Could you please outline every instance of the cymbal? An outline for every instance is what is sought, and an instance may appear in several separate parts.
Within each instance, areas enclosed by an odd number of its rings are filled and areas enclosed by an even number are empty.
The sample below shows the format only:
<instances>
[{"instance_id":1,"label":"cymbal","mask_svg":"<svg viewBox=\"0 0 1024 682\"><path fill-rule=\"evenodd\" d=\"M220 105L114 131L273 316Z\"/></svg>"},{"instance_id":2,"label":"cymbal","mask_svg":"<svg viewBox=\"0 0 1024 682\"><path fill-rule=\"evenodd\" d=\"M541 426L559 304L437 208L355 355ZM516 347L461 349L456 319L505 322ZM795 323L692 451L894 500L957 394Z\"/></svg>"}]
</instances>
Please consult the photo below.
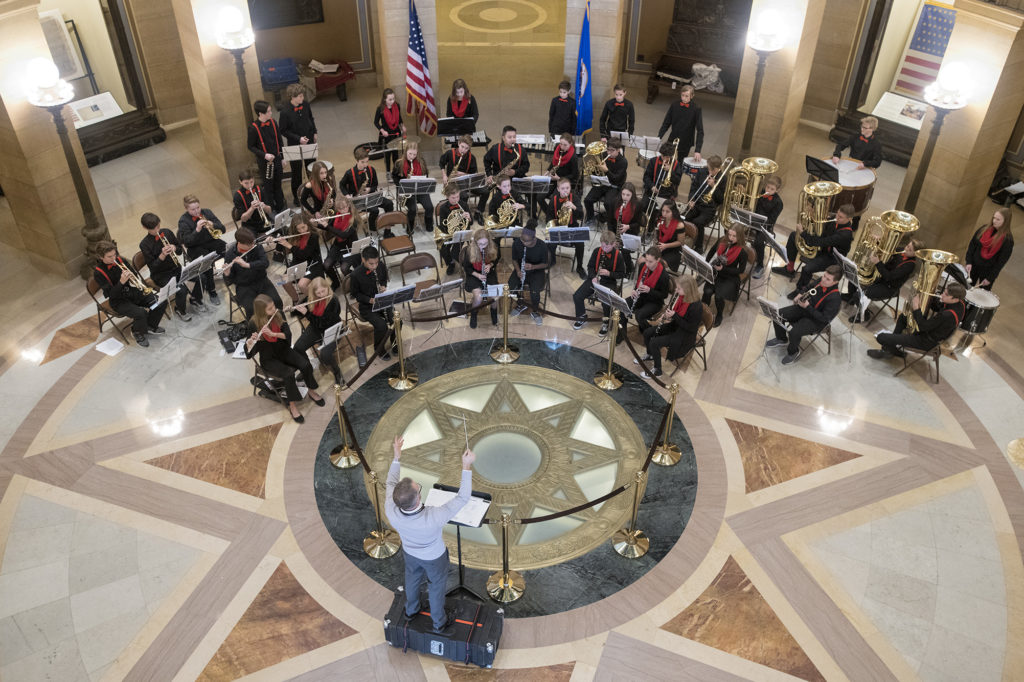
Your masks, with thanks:
<instances>
[{"instance_id":1,"label":"cymbal","mask_svg":"<svg viewBox=\"0 0 1024 682\"><path fill-rule=\"evenodd\" d=\"M387 143L386 147L391 150L401 150L403 147L403 142L405 146L414 143L419 144L421 138L417 137L407 137L405 138L397 138Z\"/></svg>"}]
</instances>

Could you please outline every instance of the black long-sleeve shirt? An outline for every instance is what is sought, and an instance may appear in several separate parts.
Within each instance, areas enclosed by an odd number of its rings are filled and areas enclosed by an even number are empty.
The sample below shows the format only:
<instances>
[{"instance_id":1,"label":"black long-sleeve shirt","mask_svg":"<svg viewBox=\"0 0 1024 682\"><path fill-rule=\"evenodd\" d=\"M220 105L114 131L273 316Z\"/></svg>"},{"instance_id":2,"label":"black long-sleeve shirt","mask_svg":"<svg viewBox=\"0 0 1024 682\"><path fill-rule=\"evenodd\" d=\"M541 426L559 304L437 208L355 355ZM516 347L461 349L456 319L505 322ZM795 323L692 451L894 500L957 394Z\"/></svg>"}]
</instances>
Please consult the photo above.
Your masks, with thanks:
<instances>
[{"instance_id":1,"label":"black long-sleeve shirt","mask_svg":"<svg viewBox=\"0 0 1024 682\"><path fill-rule=\"evenodd\" d=\"M609 157L605 162L607 170L607 178L612 187L621 188L626 181L629 165L626 159L621 152L614 158Z\"/></svg>"},{"instance_id":2,"label":"black long-sleeve shirt","mask_svg":"<svg viewBox=\"0 0 1024 682\"><path fill-rule=\"evenodd\" d=\"M717 270L715 276L716 280L721 279L739 279L740 275L744 272L748 261L746 250L741 247L738 250L734 259L730 262L727 261L722 264L721 270ZM732 246L728 242L727 237L723 237L708 250L705 258L709 263L721 250L723 259L727 257L728 251ZM721 249L724 244L725 248Z\"/></svg>"},{"instance_id":3,"label":"black long-sleeve shirt","mask_svg":"<svg viewBox=\"0 0 1024 682\"><path fill-rule=\"evenodd\" d=\"M248 342L244 344L246 358L250 359L258 354L258 363L264 367L267 361L281 359L292 346L292 336L290 328L287 322L279 322L277 331L285 335L284 339L267 340L262 334L250 349ZM250 321L249 328L250 334L259 332ZM268 326L266 333L273 332L272 328Z\"/></svg>"},{"instance_id":4,"label":"black long-sleeve shirt","mask_svg":"<svg viewBox=\"0 0 1024 682\"><path fill-rule=\"evenodd\" d=\"M213 224L214 228L223 234L225 229L221 221L209 209L201 208L200 216L194 217L186 212L179 217L178 224L178 238L189 252L190 259L216 250L222 240L214 238L210 233L208 227L198 231L196 227L200 219L207 219Z\"/></svg>"},{"instance_id":5,"label":"black long-sleeve shirt","mask_svg":"<svg viewBox=\"0 0 1024 682\"><path fill-rule=\"evenodd\" d=\"M322 255L319 237L314 233L309 233L305 240L305 245L302 237L295 237L289 240L292 246L289 250L289 267L298 263L305 262L308 267L318 263L322 263Z\"/></svg>"},{"instance_id":6,"label":"black long-sleeve shirt","mask_svg":"<svg viewBox=\"0 0 1024 682\"><path fill-rule=\"evenodd\" d=\"M233 204L233 216L236 220L240 220L243 213L251 206L253 202L262 203L262 189L255 184L251 190L247 190L242 187L237 188L232 196ZM242 222L242 225L256 232L262 232L266 230L263 220L258 210L254 210L248 219ZM272 211L266 211L267 217L272 220Z\"/></svg>"},{"instance_id":7,"label":"black long-sleeve shirt","mask_svg":"<svg viewBox=\"0 0 1024 682\"><path fill-rule=\"evenodd\" d=\"M254 244L251 249L244 254L244 260L250 265L249 269L239 265L232 265L230 269L226 271L224 278L227 283L239 287L245 287L259 282L267 278L266 274L269 262L263 247L258 244ZM242 254L236 242L228 246L225 252L224 259L225 264L231 263L236 257Z\"/></svg>"},{"instance_id":8,"label":"black long-sleeve shirt","mask_svg":"<svg viewBox=\"0 0 1024 682\"><path fill-rule=\"evenodd\" d=\"M606 102L599 120L600 136L608 138L612 131L623 131L633 136L636 117L633 103L626 98L620 103L613 98Z\"/></svg>"},{"instance_id":9,"label":"black long-sleeve shirt","mask_svg":"<svg viewBox=\"0 0 1024 682\"><path fill-rule=\"evenodd\" d=\"M401 110L396 102L389 111L393 110L398 112L398 116L397 123L393 126L388 124L383 113L383 108L379 105L375 111L374 120L374 127L378 132L383 129L388 133L386 137L391 138L396 137L401 135L401 124L402 126Z\"/></svg>"},{"instance_id":10,"label":"black long-sleeve shirt","mask_svg":"<svg viewBox=\"0 0 1024 682\"><path fill-rule=\"evenodd\" d=\"M162 286L168 282L173 275L180 274L180 270L170 255L162 259L160 257L164 246L160 239L148 233L139 243L139 248L145 258L151 277L156 284ZM175 247L175 253L181 256L183 253L183 249L179 241L171 231L165 228L160 228L159 233L165 237L171 245Z\"/></svg>"},{"instance_id":11,"label":"black long-sleeve shirt","mask_svg":"<svg viewBox=\"0 0 1024 682\"><path fill-rule=\"evenodd\" d=\"M941 304L937 298L933 304L935 312L926 318L922 310L916 308L912 311L918 330L915 335L922 336L930 341L933 345L941 342L953 334L966 314L966 307L963 301L955 301L948 305Z\"/></svg>"},{"instance_id":12,"label":"black long-sleeve shirt","mask_svg":"<svg viewBox=\"0 0 1024 682\"><path fill-rule=\"evenodd\" d=\"M247 146L249 150L255 157L259 165L263 167L266 163L265 154L272 154L276 156L275 162L281 159L282 138L277 122L271 118L264 122L256 121L249 125L247 135Z\"/></svg>"},{"instance_id":13,"label":"black long-sleeve shirt","mask_svg":"<svg viewBox=\"0 0 1024 682\"><path fill-rule=\"evenodd\" d=\"M664 175L662 169L666 164L660 155L649 161L643 175L643 184L645 193L650 193L659 175ZM682 177L682 166L677 159L673 165L670 174L670 186L666 189L659 185L656 192L660 196L676 196L678 192L678 187Z\"/></svg>"},{"instance_id":14,"label":"black long-sleeve shirt","mask_svg":"<svg viewBox=\"0 0 1024 682\"><path fill-rule=\"evenodd\" d=\"M564 198L556 191L551 197L549 204L545 208L550 221L556 219L557 213L562 206L567 203L572 203L576 208L572 209L570 221L567 226L580 226L584 217L584 212L582 202L572 191L569 196Z\"/></svg>"},{"instance_id":15,"label":"black long-sleeve shirt","mask_svg":"<svg viewBox=\"0 0 1024 682\"><path fill-rule=\"evenodd\" d=\"M575 134L576 122L575 100L571 97L563 99L557 96L552 99L549 107L548 126L548 131L551 135L556 136L566 133Z\"/></svg>"},{"instance_id":16,"label":"black long-sleeve shirt","mask_svg":"<svg viewBox=\"0 0 1024 682\"><path fill-rule=\"evenodd\" d=\"M379 292L378 286L386 287L388 283L388 271L383 262L379 261L376 270L376 278L373 270L369 270L361 263L354 267L350 276L352 281L351 292L353 296L359 304L361 310L368 310L372 308L371 299L375 298Z\"/></svg>"},{"instance_id":17,"label":"black long-sleeve shirt","mask_svg":"<svg viewBox=\"0 0 1024 682\"><path fill-rule=\"evenodd\" d=\"M121 283L120 279L123 273L122 269L117 263L108 265L101 262L93 269L93 277L108 300L111 306L115 308L124 303L133 303L140 306L144 298L144 294L129 282ZM117 260L142 279L137 270L125 259L118 255Z\"/></svg>"},{"instance_id":18,"label":"black long-sleeve shirt","mask_svg":"<svg viewBox=\"0 0 1024 682\"><path fill-rule=\"evenodd\" d=\"M530 167L530 161L521 144L517 143L511 148L506 148L502 142L498 142L487 151L484 156L484 168L487 176L495 176L507 165L515 159L517 151L519 155L518 161L512 167L515 177L525 177Z\"/></svg>"},{"instance_id":19,"label":"black long-sleeve shirt","mask_svg":"<svg viewBox=\"0 0 1024 682\"><path fill-rule=\"evenodd\" d=\"M1000 247L992 259L984 259L981 254L981 237L989 227L983 225L973 235L966 252L965 263L971 265L971 278L976 282L986 279L993 283L1011 255L1014 244L1012 235L1006 234Z\"/></svg>"},{"instance_id":20,"label":"black long-sleeve shirt","mask_svg":"<svg viewBox=\"0 0 1024 682\"><path fill-rule=\"evenodd\" d=\"M554 150L552 153L552 160L550 165L558 178L567 178L575 186L579 178L579 158L574 148L572 154L568 159L560 158L560 166L554 167L555 159Z\"/></svg>"},{"instance_id":21,"label":"black long-sleeve shirt","mask_svg":"<svg viewBox=\"0 0 1024 682\"><path fill-rule=\"evenodd\" d=\"M497 190L492 195L487 207L488 215L493 216L497 216L499 206L507 200L511 198L513 202L521 204L525 206L527 201L517 192L511 190L508 194L504 194Z\"/></svg>"},{"instance_id":22,"label":"black long-sleeve shirt","mask_svg":"<svg viewBox=\"0 0 1024 682\"><path fill-rule=\"evenodd\" d=\"M478 173L477 160L470 149L466 154L460 155L457 148L453 148L443 153L440 160L440 165L446 175L450 176L453 172L458 171L469 174Z\"/></svg>"},{"instance_id":23,"label":"black long-sleeve shirt","mask_svg":"<svg viewBox=\"0 0 1024 682\"><path fill-rule=\"evenodd\" d=\"M319 304L306 305L307 312L304 315L305 319L309 322L309 326L317 330L322 338L324 332L331 327L341 322L341 307L338 299L332 297L326 301L326 305L318 316L315 311Z\"/></svg>"},{"instance_id":24,"label":"black long-sleeve shirt","mask_svg":"<svg viewBox=\"0 0 1024 682\"><path fill-rule=\"evenodd\" d=\"M373 167L368 165L366 168L360 171L357 166L352 167L343 174L339 183L339 188L346 196L354 196L358 193L359 187L365 183L367 192L375 192L378 188L378 177L376 171Z\"/></svg>"},{"instance_id":25,"label":"black long-sleeve shirt","mask_svg":"<svg viewBox=\"0 0 1024 682\"><path fill-rule=\"evenodd\" d=\"M327 190L324 196L318 196L316 191L311 184L301 186L299 194L299 206L312 215L320 213L324 206L332 188L327 185Z\"/></svg>"},{"instance_id":26,"label":"black long-sleeve shirt","mask_svg":"<svg viewBox=\"0 0 1024 682\"><path fill-rule=\"evenodd\" d=\"M604 286L609 287L613 286L616 281L624 279L626 256L617 247L605 254L600 246L592 251L587 267L587 279L591 280L598 276L598 269L607 269L611 275L599 277L599 283Z\"/></svg>"},{"instance_id":27,"label":"black long-sleeve shirt","mask_svg":"<svg viewBox=\"0 0 1024 682\"><path fill-rule=\"evenodd\" d=\"M687 103L679 101L670 106L664 118L657 136L661 137L671 128L670 140L678 138L680 155L681 157L693 147L695 152L701 152L704 135L701 106L693 100Z\"/></svg>"},{"instance_id":28,"label":"black long-sleeve shirt","mask_svg":"<svg viewBox=\"0 0 1024 682\"><path fill-rule=\"evenodd\" d=\"M620 195L615 202L612 214L615 224L616 230L619 222L628 225L626 233L638 235L642 221L643 215L638 201L631 202L632 207L622 211L623 203Z\"/></svg>"},{"instance_id":29,"label":"black long-sleeve shirt","mask_svg":"<svg viewBox=\"0 0 1024 682\"><path fill-rule=\"evenodd\" d=\"M882 161L882 146L875 133L868 139L857 133L852 135L845 143L838 143L833 152L833 156L841 156L843 149L850 148L850 158L858 160L867 168L878 168Z\"/></svg>"},{"instance_id":30,"label":"black long-sleeve shirt","mask_svg":"<svg viewBox=\"0 0 1024 682\"><path fill-rule=\"evenodd\" d=\"M754 212L767 217L767 229L773 232L777 220L783 209L783 201L777 193L770 195L765 194L760 196L756 201Z\"/></svg>"},{"instance_id":31,"label":"black long-sleeve shirt","mask_svg":"<svg viewBox=\"0 0 1024 682\"><path fill-rule=\"evenodd\" d=\"M787 309L794 308L803 311L803 315L823 326L829 323L839 312L842 301L837 284L827 288L822 287L817 279L806 291L815 290L815 294L808 298L808 304L805 308L797 305L787 307Z\"/></svg>"},{"instance_id":32,"label":"black long-sleeve shirt","mask_svg":"<svg viewBox=\"0 0 1024 682\"><path fill-rule=\"evenodd\" d=\"M904 283L913 275L915 268L915 259L900 253L895 255L886 262L880 262L876 264L876 269L879 275L880 281L892 291L894 292L903 286Z\"/></svg>"},{"instance_id":33,"label":"black long-sleeve shirt","mask_svg":"<svg viewBox=\"0 0 1024 682\"><path fill-rule=\"evenodd\" d=\"M670 277L663 263L658 263L652 272L647 270L646 263L642 262L637 265L637 278L633 287L642 283L646 283L658 272L655 283L648 292L639 294L634 304L634 309L651 302L663 303L668 295L670 288Z\"/></svg>"},{"instance_id":34,"label":"black long-sleeve shirt","mask_svg":"<svg viewBox=\"0 0 1024 682\"><path fill-rule=\"evenodd\" d=\"M289 101L281 106L279 113L279 124L280 132L288 145L298 145L302 137L306 137L310 141L306 144L312 143L314 137L317 133L317 129L310 104L306 102L298 106L294 106Z\"/></svg>"},{"instance_id":35,"label":"black long-sleeve shirt","mask_svg":"<svg viewBox=\"0 0 1024 682\"><path fill-rule=\"evenodd\" d=\"M668 333L683 333L685 339L688 336L691 340L691 344L703 320L703 306L700 301L696 301L689 304L686 309L685 313L681 315L677 313L666 323L669 327Z\"/></svg>"},{"instance_id":36,"label":"black long-sleeve shirt","mask_svg":"<svg viewBox=\"0 0 1024 682\"><path fill-rule=\"evenodd\" d=\"M447 98L446 116L457 118L472 118L475 124L479 119L479 113L477 103L474 96L470 94L468 97L468 102L465 109L460 116L455 110L453 106L453 102L451 97Z\"/></svg>"},{"instance_id":37,"label":"black long-sleeve shirt","mask_svg":"<svg viewBox=\"0 0 1024 682\"><path fill-rule=\"evenodd\" d=\"M805 231L803 234L803 239L805 243L811 246L817 246L823 249L826 253L831 254L836 251L844 256L847 256L851 247L854 235L852 226L851 224L837 225L834 229L827 229L820 235L812 235Z\"/></svg>"}]
</instances>

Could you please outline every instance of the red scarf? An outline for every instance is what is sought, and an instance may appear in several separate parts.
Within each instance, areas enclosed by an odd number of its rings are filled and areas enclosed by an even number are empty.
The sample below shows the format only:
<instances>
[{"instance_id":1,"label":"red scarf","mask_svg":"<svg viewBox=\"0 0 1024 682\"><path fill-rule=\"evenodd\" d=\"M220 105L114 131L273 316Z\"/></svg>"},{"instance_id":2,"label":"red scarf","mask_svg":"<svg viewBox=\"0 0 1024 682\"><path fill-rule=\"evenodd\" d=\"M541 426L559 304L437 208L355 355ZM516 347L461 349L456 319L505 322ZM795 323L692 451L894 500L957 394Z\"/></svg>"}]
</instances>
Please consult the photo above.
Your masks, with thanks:
<instances>
[{"instance_id":1,"label":"red scarf","mask_svg":"<svg viewBox=\"0 0 1024 682\"><path fill-rule=\"evenodd\" d=\"M673 307L675 314L680 317L685 316L691 303L686 302L682 297L679 297Z\"/></svg>"},{"instance_id":2,"label":"red scarf","mask_svg":"<svg viewBox=\"0 0 1024 682\"><path fill-rule=\"evenodd\" d=\"M557 168L566 165L572 158L575 152L575 148L574 145L570 145L569 149L562 153L561 145L557 145L553 153L553 166Z\"/></svg>"},{"instance_id":3,"label":"red scarf","mask_svg":"<svg viewBox=\"0 0 1024 682\"><path fill-rule=\"evenodd\" d=\"M271 322L269 325L269 332L273 334L279 333L281 330L280 326L275 322ZM268 336L266 330L263 334L262 338L269 342L276 342L278 339L274 336Z\"/></svg>"},{"instance_id":4,"label":"red scarf","mask_svg":"<svg viewBox=\"0 0 1024 682\"><path fill-rule=\"evenodd\" d=\"M989 260L995 257L999 251L1004 241L1005 234L995 239L996 229L990 225L982 234L979 238L981 245L980 255L984 260Z\"/></svg>"},{"instance_id":5,"label":"red scarf","mask_svg":"<svg viewBox=\"0 0 1024 682\"><path fill-rule=\"evenodd\" d=\"M410 164L407 158L403 162L403 176L407 178L411 175L423 175L422 167L418 158L411 163L412 169L411 167L412 172L410 174Z\"/></svg>"},{"instance_id":6,"label":"red scarf","mask_svg":"<svg viewBox=\"0 0 1024 682\"><path fill-rule=\"evenodd\" d=\"M660 261L653 271L649 270L645 262L640 271L636 285L644 284L653 289L661 275L663 270L663 265Z\"/></svg>"},{"instance_id":7,"label":"red scarf","mask_svg":"<svg viewBox=\"0 0 1024 682\"><path fill-rule=\"evenodd\" d=\"M322 316L330 300L326 299L313 305L312 310L313 315L318 317Z\"/></svg>"},{"instance_id":8,"label":"red scarf","mask_svg":"<svg viewBox=\"0 0 1024 682\"><path fill-rule=\"evenodd\" d=\"M309 240L310 234L308 233L300 237L298 241L297 248L299 250L305 250L307 246Z\"/></svg>"},{"instance_id":9,"label":"red scarf","mask_svg":"<svg viewBox=\"0 0 1024 682\"><path fill-rule=\"evenodd\" d=\"M716 254L720 256L725 254L726 264L731 265L736 259L740 251L742 251L743 246L738 244L729 247L727 242L723 242L718 245Z\"/></svg>"},{"instance_id":10,"label":"red scarf","mask_svg":"<svg viewBox=\"0 0 1024 682\"><path fill-rule=\"evenodd\" d=\"M671 222L666 224L664 219L659 220L658 227L658 238L660 244L668 243L676 233L678 229L679 221L673 218Z\"/></svg>"},{"instance_id":11,"label":"red scarf","mask_svg":"<svg viewBox=\"0 0 1024 682\"><path fill-rule=\"evenodd\" d=\"M623 224L629 224L633 216L633 202L626 202L620 205L618 216L618 221Z\"/></svg>"},{"instance_id":12,"label":"red scarf","mask_svg":"<svg viewBox=\"0 0 1024 682\"><path fill-rule=\"evenodd\" d=\"M457 118L463 118L465 115L468 108L469 101L469 97L467 94L461 101L461 106L460 101L453 97L450 99L453 115Z\"/></svg>"},{"instance_id":13,"label":"red scarf","mask_svg":"<svg viewBox=\"0 0 1024 682\"><path fill-rule=\"evenodd\" d=\"M482 268L485 261L482 255L481 261L477 262L471 262L471 266L478 272L482 272Z\"/></svg>"},{"instance_id":14,"label":"red scarf","mask_svg":"<svg viewBox=\"0 0 1024 682\"><path fill-rule=\"evenodd\" d=\"M381 108L381 112L388 130L398 130L400 126L400 121L401 117L400 110L396 102L390 108L382 106Z\"/></svg>"},{"instance_id":15,"label":"red scarf","mask_svg":"<svg viewBox=\"0 0 1024 682\"><path fill-rule=\"evenodd\" d=\"M352 217L351 213L336 216L332 224L333 227L338 231L343 233L349 229Z\"/></svg>"}]
</instances>

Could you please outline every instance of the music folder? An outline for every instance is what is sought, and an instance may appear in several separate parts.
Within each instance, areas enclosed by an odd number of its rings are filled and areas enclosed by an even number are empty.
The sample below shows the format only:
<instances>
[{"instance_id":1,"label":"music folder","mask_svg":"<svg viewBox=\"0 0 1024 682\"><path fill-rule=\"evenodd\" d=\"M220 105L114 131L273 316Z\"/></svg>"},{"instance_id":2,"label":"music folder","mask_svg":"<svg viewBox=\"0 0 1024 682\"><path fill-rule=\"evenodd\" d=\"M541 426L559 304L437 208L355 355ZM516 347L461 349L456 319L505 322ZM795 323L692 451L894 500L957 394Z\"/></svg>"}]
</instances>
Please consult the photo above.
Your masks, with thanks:
<instances>
[{"instance_id":1,"label":"music folder","mask_svg":"<svg viewBox=\"0 0 1024 682\"><path fill-rule=\"evenodd\" d=\"M469 502L448 522L456 525L470 527L479 527L490 507L492 498L491 494L485 492L471 491ZM457 497L458 487L435 483L428 494L423 506L438 507Z\"/></svg>"}]
</instances>

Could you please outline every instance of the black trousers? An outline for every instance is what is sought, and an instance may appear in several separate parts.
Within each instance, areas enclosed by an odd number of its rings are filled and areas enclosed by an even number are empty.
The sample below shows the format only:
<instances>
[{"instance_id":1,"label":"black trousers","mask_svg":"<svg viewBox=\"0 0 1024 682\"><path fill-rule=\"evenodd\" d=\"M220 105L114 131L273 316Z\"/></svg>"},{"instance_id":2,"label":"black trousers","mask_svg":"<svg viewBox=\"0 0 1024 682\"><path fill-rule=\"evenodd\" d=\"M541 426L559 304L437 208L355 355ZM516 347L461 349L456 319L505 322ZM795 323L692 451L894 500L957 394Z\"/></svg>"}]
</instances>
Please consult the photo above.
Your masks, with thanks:
<instances>
[{"instance_id":1,"label":"black trousers","mask_svg":"<svg viewBox=\"0 0 1024 682\"><path fill-rule=\"evenodd\" d=\"M606 221L610 228L614 229L612 212L615 201L620 194L620 188L612 187L593 186L584 199L584 205L587 218L592 219L596 217L595 205L599 200L604 204L605 210Z\"/></svg>"},{"instance_id":2,"label":"black trousers","mask_svg":"<svg viewBox=\"0 0 1024 682\"><path fill-rule=\"evenodd\" d=\"M767 246L767 242L761 232L755 232L754 243L754 247L756 259L756 267L762 267L763 269L765 258L765 250ZM774 230L771 230L771 233L774 237Z\"/></svg>"},{"instance_id":3,"label":"black trousers","mask_svg":"<svg viewBox=\"0 0 1024 682\"><path fill-rule=\"evenodd\" d=\"M442 244L439 249L439 254L443 263L446 265L459 262L462 246L461 242L454 244Z\"/></svg>"},{"instance_id":4,"label":"black trousers","mask_svg":"<svg viewBox=\"0 0 1024 682\"><path fill-rule=\"evenodd\" d=\"M341 374L339 365L337 364L336 351L336 343L332 343L327 345L323 345L319 348L318 355L320 363L330 369L337 383L341 383ZM305 328L296 341L294 348L295 351L305 356L306 351L316 343L322 340L322 333L311 325Z\"/></svg>"},{"instance_id":5,"label":"black trousers","mask_svg":"<svg viewBox=\"0 0 1024 682\"><path fill-rule=\"evenodd\" d=\"M380 206L378 207L367 210L368 220L368 227L370 231L377 231L377 224L378 214L394 211L394 204L389 198L383 198Z\"/></svg>"},{"instance_id":6,"label":"black trousers","mask_svg":"<svg viewBox=\"0 0 1024 682\"><path fill-rule=\"evenodd\" d=\"M187 284L179 283L175 297L175 309L183 315L186 311L186 303L190 293L193 302L198 303L203 303L202 288L199 282L193 281L191 290ZM156 285L161 288L169 282L172 276L178 277L181 273L180 267L174 272L166 272L152 276L151 277Z\"/></svg>"},{"instance_id":7,"label":"black trousers","mask_svg":"<svg viewBox=\"0 0 1024 682\"><path fill-rule=\"evenodd\" d=\"M253 316L253 302L257 295L264 294L270 297L273 301L275 305L279 309L283 307L282 301L273 284L265 276L263 279L254 283L243 285L239 284L235 286L235 299L245 312L247 319Z\"/></svg>"},{"instance_id":8,"label":"black trousers","mask_svg":"<svg viewBox=\"0 0 1024 682\"><path fill-rule=\"evenodd\" d=\"M424 222L425 228L428 234L433 234L433 204L429 195L425 194L410 196L405 202L405 209L408 221L408 234L412 234L415 224L417 213L416 203L423 207L424 211Z\"/></svg>"},{"instance_id":9,"label":"black trousers","mask_svg":"<svg viewBox=\"0 0 1024 682\"><path fill-rule=\"evenodd\" d=\"M575 314L577 318L581 318L585 317L585 302L594 292L593 284L591 279L586 279L576 290L573 295L573 300L575 308ZM610 315L610 306L602 304L603 320L607 321Z\"/></svg>"},{"instance_id":10,"label":"black trousers","mask_svg":"<svg viewBox=\"0 0 1024 682\"><path fill-rule=\"evenodd\" d=\"M936 345L936 341L920 333L903 333L907 325L907 317L902 314L898 316L896 324L892 333L885 332L876 335L876 339L883 349L891 353L895 352L898 346L926 351L931 349Z\"/></svg>"},{"instance_id":11,"label":"black trousers","mask_svg":"<svg viewBox=\"0 0 1024 682\"><path fill-rule=\"evenodd\" d=\"M819 251L819 254L813 258L804 261L800 276L797 282L797 289L807 286L815 274L824 270L830 266L837 263L830 253L826 255L823 251Z\"/></svg>"},{"instance_id":12,"label":"black trousers","mask_svg":"<svg viewBox=\"0 0 1024 682\"><path fill-rule=\"evenodd\" d=\"M679 267L681 262L682 252L681 248L672 248L662 252L661 257L665 262L668 267L668 269L674 272L679 270Z\"/></svg>"},{"instance_id":13,"label":"black trousers","mask_svg":"<svg viewBox=\"0 0 1024 682\"><path fill-rule=\"evenodd\" d=\"M647 354L652 356L653 367L660 371L662 367L661 349L668 348L667 359L672 360L684 356L695 344L695 338L691 336L688 340L686 332L680 329L664 330L658 334L658 327L650 326L644 332L644 340Z\"/></svg>"},{"instance_id":14,"label":"black trousers","mask_svg":"<svg viewBox=\"0 0 1024 682\"><path fill-rule=\"evenodd\" d=\"M546 274L544 270L532 270L525 273L525 287L529 289L530 299L530 306L534 312L538 312L541 294L546 284ZM510 292L520 291L524 288L519 276L513 269L508 281L508 287Z\"/></svg>"},{"instance_id":15,"label":"black trousers","mask_svg":"<svg viewBox=\"0 0 1024 682\"><path fill-rule=\"evenodd\" d=\"M773 324L776 338L782 340L788 340L787 352L791 355L799 353L801 340L808 335L815 335L827 326L818 322L807 316L806 312L801 306L791 305L780 309L778 313L793 326L788 332L777 324Z\"/></svg>"},{"instance_id":16,"label":"black trousers","mask_svg":"<svg viewBox=\"0 0 1024 682\"><path fill-rule=\"evenodd\" d=\"M388 326L393 317L393 309L389 308L384 311L374 312L371 305L360 303L359 308L360 316L373 327L374 348L379 352L383 352L385 350L385 342L390 335Z\"/></svg>"},{"instance_id":17,"label":"black trousers","mask_svg":"<svg viewBox=\"0 0 1024 682\"><path fill-rule=\"evenodd\" d=\"M267 360L261 364L263 370L269 375L282 381L286 391L287 401L294 402L301 400L301 394L298 389L295 375L296 369L300 372L307 388L316 390L318 386L311 364L305 354L293 348L289 348L278 352L275 357Z\"/></svg>"},{"instance_id":18,"label":"black trousers","mask_svg":"<svg viewBox=\"0 0 1024 682\"><path fill-rule=\"evenodd\" d=\"M223 256L226 250L226 244L221 240L215 240L214 242L205 244L201 246L189 248L187 252L189 260L193 260L215 252L221 256ZM216 291L213 268L211 267L199 276L198 283L195 288L199 295L198 301L202 301L200 287L206 291L209 295L215 295Z\"/></svg>"},{"instance_id":19,"label":"black trousers","mask_svg":"<svg viewBox=\"0 0 1024 682\"><path fill-rule=\"evenodd\" d=\"M282 185L283 165L279 157L273 161L273 176L268 180L266 176L266 171L268 162L264 159L258 163L259 180L261 184L261 189L263 198L272 208L275 213L283 211L285 207L285 202Z\"/></svg>"},{"instance_id":20,"label":"black trousers","mask_svg":"<svg viewBox=\"0 0 1024 682\"><path fill-rule=\"evenodd\" d=\"M291 189L294 203L298 205L299 190L303 183L303 169L305 165L316 161L316 157L303 160L289 162L289 170Z\"/></svg>"},{"instance_id":21,"label":"black trousers","mask_svg":"<svg viewBox=\"0 0 1024 682\"><path fill-rule=\"evenodd\" d=\"M131 301L121 301L116 305L110 305L118 314L132 318L132 331L136 334L146 334L148 329L158 327L167 305L166 301L151 310L145 306ZM155 300L155 297L150 299Z\"/></svg>"},{"instance_id":22,"label":"black trousers","mask_svg":"<svg viewBox=\"0 0 1024 682\"><path fill-rule=\"evenodd\" d=\"M697 251L703 253L704 249L705 232L705 228L714 221L717 213L718 207L713 205L708 205L698 202L695 206L692 217L689 219L697 227L697 234L693 248Z\"/></svg>"}]
</instances>

